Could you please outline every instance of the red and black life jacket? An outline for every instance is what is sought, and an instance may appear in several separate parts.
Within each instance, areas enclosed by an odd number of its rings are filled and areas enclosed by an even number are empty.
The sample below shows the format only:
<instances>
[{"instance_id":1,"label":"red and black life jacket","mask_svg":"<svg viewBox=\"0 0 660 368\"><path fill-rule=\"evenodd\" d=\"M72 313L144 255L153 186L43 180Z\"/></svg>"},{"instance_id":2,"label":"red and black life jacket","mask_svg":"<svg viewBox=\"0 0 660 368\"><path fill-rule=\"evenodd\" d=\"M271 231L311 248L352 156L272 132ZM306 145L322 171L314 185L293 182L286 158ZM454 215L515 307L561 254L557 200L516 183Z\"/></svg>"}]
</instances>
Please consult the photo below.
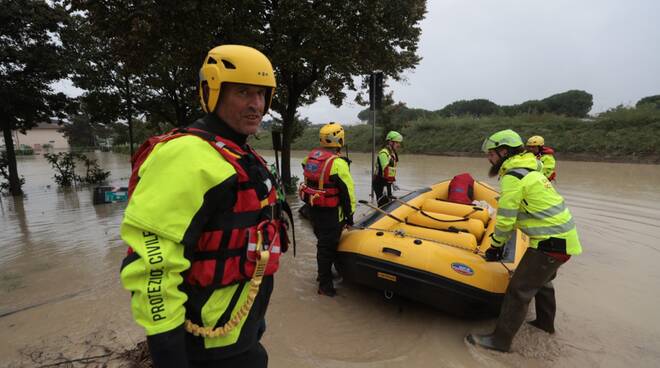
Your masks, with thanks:
<instances>
[{"instance_id":1,"label":"red and black life jacket","mask_svg":"<svg viewBox=\"0 0 660 368\"><path fill-rule=\"evenodd\" d=\"M333 163L339 156L329 150L321 148L316 148L309 153L304 169L304 180L299 189L299 196L304 202L313 207L322 207L333 208L339 206L339 189L330 176Z\"/></svg>"},{"instance_id":2,"label":"red and black life jacket","mask_svg":"<svg viewBox=\"0 0 660 368\"><path fill-rule=\"evenodd\" d=\"M203 230L191 254L186 256L191 260L191 266L185 277L185 282L191 285L217 288L251 278L255 271L258 243L262 244L262 250L270 251L270 256L264 275L270 275L276 272L279 266L279 258L281 253L286 251L289 244L286 229L286 223L282 218L282 203L278 202L277 191L277 182L268 169L264 160L248 145L246 150L233 142L203 130L194 128L177 128L165 134L149 138L138 150L132 158L133 167L129 185L129 196L132 194L139 180L139 168L157 144L188 135L194 135L202 138L212 146L236 171L238 184L235 203L232 209L226 213L218 214L213 226L214 230ZM258 184L266 187L266 194L259 197L257 190Z\"/></svg>"},{"instance_id":3,"label":"red and black life jacket","mask_svg":"<svg viewBox=\"0 0 660 368\"><path fill-rule=\"evenodd\" d=\"M456 176L450 181L449 186L448 197L448 201L465 204L472 204L474 196L474 178L468 173L463 173Z\"/></svg>"}]
</instances>

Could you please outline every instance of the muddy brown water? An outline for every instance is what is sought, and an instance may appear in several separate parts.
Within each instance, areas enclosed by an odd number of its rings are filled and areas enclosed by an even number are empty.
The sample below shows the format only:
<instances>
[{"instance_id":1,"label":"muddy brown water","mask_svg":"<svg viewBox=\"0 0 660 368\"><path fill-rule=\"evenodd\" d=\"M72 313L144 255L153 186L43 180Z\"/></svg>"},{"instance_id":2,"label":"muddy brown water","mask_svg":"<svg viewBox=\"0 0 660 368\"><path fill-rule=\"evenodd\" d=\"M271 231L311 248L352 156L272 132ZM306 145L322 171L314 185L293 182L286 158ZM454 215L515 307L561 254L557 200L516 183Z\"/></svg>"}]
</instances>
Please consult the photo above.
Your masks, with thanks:
<instances>
[{"instance_id":1,"label":"muddy brown water","mask_svg":"<svg viewBox=\"0 0 660 368\"><path fill-rule=\"evenodd\" d=\"M315 295L315 240L307 222L297 220L298 254L295 259L289 254L285 255L267 316L267 330L263 342L269 352L271 367L619 367L660 367L660 181L660 166L650 165L559 161L557 187L574 214L585 252L561 268L556 284L558 304L557 333L553 337L523 325L510 354L493 353L465 345L464 335L471 331L489 331L495 320L460 319L426 306L401 299L385 300L381 293L347 283L338 284L339 296L333 299ZM126 248L117 234L125 203L92 206L90 189L60 191L52 181L52 171L42 156L19 157L19 171L27 180L25 199L0 198L0 367L39 367L70 361L67 366L129 366L118 354L144 340L143 331L130 319L129 296L120 286L117 273ZM486 159L403 154L399 174L400 195L465 171L495 186L497 182L486 177ZM371 157L367 154L352 154L352 170L359 199L368 199ZM125 184L130 170L125 156L96 153L104 169L112 171L113 184ZM293 174L301 176L299 161L305 153L293 152ZM301 204L293 197L294 208Z\"/></svg>"}]
</instances>

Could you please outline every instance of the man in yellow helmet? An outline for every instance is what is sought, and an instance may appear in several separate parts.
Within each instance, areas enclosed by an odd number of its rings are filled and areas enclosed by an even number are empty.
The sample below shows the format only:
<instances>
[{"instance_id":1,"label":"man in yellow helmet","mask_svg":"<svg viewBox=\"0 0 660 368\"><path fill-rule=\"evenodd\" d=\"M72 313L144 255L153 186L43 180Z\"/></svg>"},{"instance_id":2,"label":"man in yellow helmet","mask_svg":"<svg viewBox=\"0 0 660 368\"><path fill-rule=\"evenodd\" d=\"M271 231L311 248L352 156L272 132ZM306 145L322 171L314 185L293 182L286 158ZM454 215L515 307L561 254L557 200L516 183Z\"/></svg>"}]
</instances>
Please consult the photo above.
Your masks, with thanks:
<instances>
[{"instance_id":1,"label":"man in yellow helmet","mask_svg":"<svg viewBox=\"0 0 660 368\"><path fill-rule=\"evenodd\" d=\"M385 144L378 154L376 164L374 177L372 181L373 190L376 196L379 208L387 204L392 196L392 191L393 187L396 189L395 183L396 179L396 170L398 162L398 150L401 146L404 137L398 132L394 131L390 131L387 135ZM387 195L384 194L385 189L387 189Z\"/></svg>"},{"instance_id":2,"label":"man in yellow helmet","mask_svg":"<svg viewBox=\"0 0 660 368\"><path fill-rule=\"evenodd\" d=\"M543 165L542 173L551 181L554 181L556 176L556 161L554 157L554 151L551 147L545 146L545 142L543 137L537 135L529 138L526 144L527 150L533 153L540 160Z\"/></svg>"},{"instance_id":3,"label":"man in yellow helmet","mask_svg":"<svg viewBox=\"0 0 660 368\"><path fill-rule=\"evenodd\" d=\"M320 130L320 147L313 149L302 163L304 171L304 181L301 185L299 193L301 198L310 208L310 216L315 234L317 238L317 256L318 278L319 283L318 294L333 297L337 294L333 284L331 267L335 261L337 248L343 228L347 226L353 225L353 216L356 206L356 200L354 190L354 183L350 173L348 161L340 156L341 147L345 144L344 130L339 123L332 122L323 126Z\"/></svg>"},{"instance_id":4,"label":"man in yellow helmet","mask_svg":"<svg viewBox=\"0 0 660 368\"><path fill-rule=\"evenodd\" d=\"M270 105L276 84L271 63L265 55L253 48L236 45L223 45L210 50L200 71L200 100L206 115L189 126L149 139L133 157L133 171L129 185L130 198L121 227L121 237L130 246L121 268L121 282L131 293L131 307L135 321L145 329L150 352L155 367L267 367L268 354L259 341L265 330L265 314L273 287L273 275L278 268L279 255L287 248L286 225L281 213L285 205L277 196L277 181L267 168L264 160L246 142L248 136L255 133Z\"/></svg>"},{"instance_id":5,"label":"man in yellow helmet","mask_svg":"<svg viewBox=\"0 0 660 368\"><path fill-rule=\"evenodd\" d=\"M582 250L578 235L571 213L565 205L564 200L556 191L547 178L539 171L541 166L532 153L524 151L521 137L513 130L504 130L491 135L484 143L482 148L491 164L490 175L499 177L501 185L501 194L499 198L495 230L491 238L491 246L486 252L486 261L501 261L506 244L517 228L530 237L530 244L509 283L494 332L487 335L467 335L468 342L490 349L506 352L510 350L513 338L523 322L530 302L535 298L536 318L529 324L551 334L555 332L554 321L556 309L554 290L552 283L560 266L572 256L580 254Z\"/></svg>"}]
</instances>

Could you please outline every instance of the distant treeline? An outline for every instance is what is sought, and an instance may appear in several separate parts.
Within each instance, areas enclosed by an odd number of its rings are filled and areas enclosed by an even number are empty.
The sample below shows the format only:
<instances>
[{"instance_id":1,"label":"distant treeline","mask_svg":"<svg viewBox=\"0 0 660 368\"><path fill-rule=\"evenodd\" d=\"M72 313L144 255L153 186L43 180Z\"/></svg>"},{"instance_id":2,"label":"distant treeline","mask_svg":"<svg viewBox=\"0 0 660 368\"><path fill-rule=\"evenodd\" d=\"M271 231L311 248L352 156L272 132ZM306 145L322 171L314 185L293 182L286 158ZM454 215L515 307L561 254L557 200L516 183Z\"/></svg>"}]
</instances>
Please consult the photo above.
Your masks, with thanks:
<instances>
[{"instance_id":1,"label":"distant treeline","mask_svg":"<svg viewBox=\"0 0 660 368\"><path fill-rule=\"evenodd\" d=\"M437 111L430 111L422 109L410 109L409 115L426 115L431 114L442 117L452 117L469 115L475 117L495 115L514 116L521 114L543 114L547 113L567 116L570 117L587 117L593 105L593 96L585 91L577 90L570 90L565 92L556 94L541 100L529 100L520 104L512 105L499 105L487 99L458 100ZM369 110L363 110L358 114L358 118L363 121L368 120Z\"/></svg>"},{"instance_id":2,"label":"distant treeline","mask_svg":"<svg viewBox=\"0 0 660 368\"><path fill-rule=\"evenodd\" d=\"M537 113L523 112L513 115L502 113L502 107L495 113L486 115L468 114L446 116L446 112L462 104L460 100L440 110L433 112L420 109L410 109L401 104L389 106L377 120L377 145L382 144L382 138L388 129L398 129L404 136L403 151L410 153L456 155L475 155L480 153L481 144L488 135L498 130L510 128L516 130L525 140L532 135L544 136L547 145L556 149L559 157L576 159L660 163L660 95L644 98L634 107L620 106L590 118L553 113ZM350 150L366 152L372 150L371 125L365 123L346 127L346 140ZM292 149L309 150L318 144L318 125L307 127L299 138L292 144ZM272 149L270 132L265 131L259 140L251 141L257 148ZM540 101L545 104L556 99L556 95ZM461 106L476 106L473 104L464 104ZM568 106L577 105L569 102Z\"/></svg>"}]
</instances>

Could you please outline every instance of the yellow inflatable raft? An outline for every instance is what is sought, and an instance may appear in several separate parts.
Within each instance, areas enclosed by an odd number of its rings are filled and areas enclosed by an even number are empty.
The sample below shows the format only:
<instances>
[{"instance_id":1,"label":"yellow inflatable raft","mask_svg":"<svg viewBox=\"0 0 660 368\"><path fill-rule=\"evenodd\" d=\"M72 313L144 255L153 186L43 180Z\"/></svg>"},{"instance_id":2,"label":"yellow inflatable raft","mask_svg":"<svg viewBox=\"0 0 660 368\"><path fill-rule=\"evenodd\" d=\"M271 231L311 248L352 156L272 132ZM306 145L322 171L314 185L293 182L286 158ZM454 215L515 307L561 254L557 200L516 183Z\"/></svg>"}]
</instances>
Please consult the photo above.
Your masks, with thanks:
<instances>
[{"instance_id":1,"label":"yellow inflatable raft","mask_svg":"<svg viewBox=\"0 0 660 368\"><path fill-rule=\"evenodd\" d=\"M444 310L462 315L479 314L497 314L509 281L510 272L514 270L528 246L528 238L520 231L506 243L503 262L487 262L484 258L484 251L490 247L490 234L494 231L495 215L490 215L487 206L465 205L447 201L449 180L412 192L365 216L343 235L338 248L337 268L345 280L354 282L385 291L387 295L396 294L432 305ZM474 198L496 209L498 192L487 184L474 181Z\"/></svg>"}]
</instances>

